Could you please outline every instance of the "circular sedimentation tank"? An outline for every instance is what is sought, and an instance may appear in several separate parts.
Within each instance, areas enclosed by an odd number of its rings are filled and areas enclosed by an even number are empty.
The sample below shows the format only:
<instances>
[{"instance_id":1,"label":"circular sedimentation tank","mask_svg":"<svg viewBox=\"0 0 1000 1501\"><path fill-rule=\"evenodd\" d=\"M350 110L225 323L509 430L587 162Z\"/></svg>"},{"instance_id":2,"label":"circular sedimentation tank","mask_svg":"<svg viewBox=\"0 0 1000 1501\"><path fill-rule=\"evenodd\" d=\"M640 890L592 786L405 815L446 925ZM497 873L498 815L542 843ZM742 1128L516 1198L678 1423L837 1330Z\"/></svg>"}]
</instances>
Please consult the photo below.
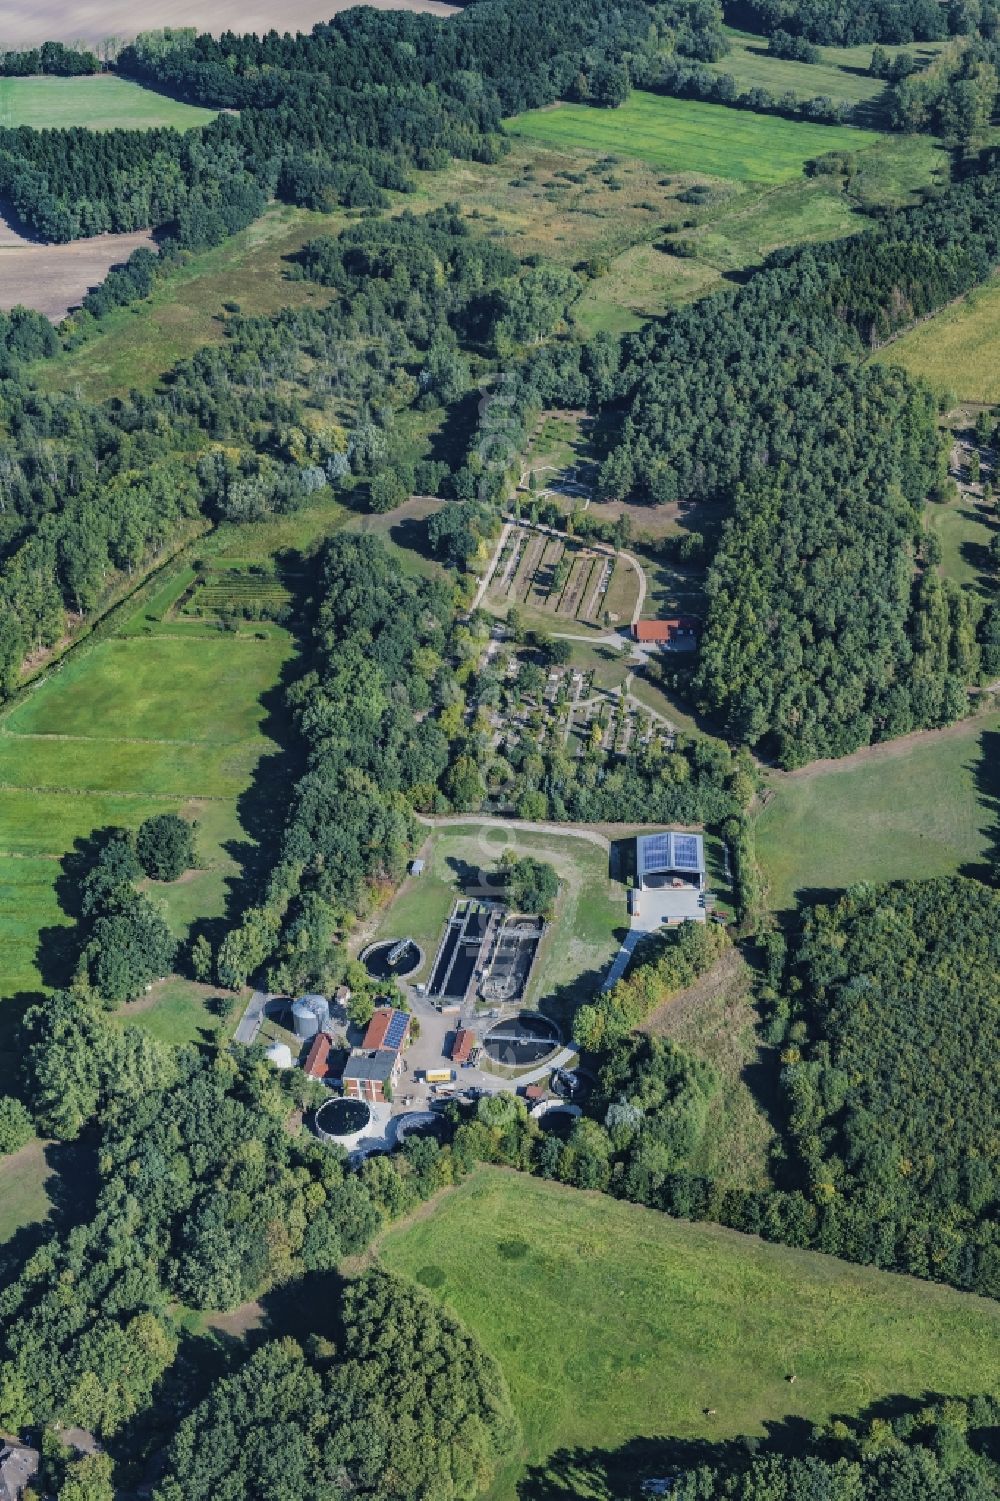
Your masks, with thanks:
<instances>
[{"instance_id":1,"label":"circular sedimentation tank","mask_svg":"<svg viewBox=\"0 0 1000 1501\"><path fill-rule=\"evenodd\" d=\"M337 1097L324 1102L315 1115L314 1122L316 1132L321 1140L337 1144L348 1149L362 1137L372 1120L372 1112L366 1103L359 1100Z\"/></svg>"},{"instance_id":2,"label":"circular sedimentation tank","mask_svg":"<svg viewBox=\"0 0 1000 1501\"><path fill-rule=\"evenodd\" d=\"M550 1019L536 1013L527 1013L497 1023L484 1038L484 1047L488 1057L494 1062L511 1067L525 1067L541 1062L557 1050L560 1040L559 1029Z\"/></svg>"},{"instance_id":3,"label":"circular sedimentation tank","mask_svg":"<svg viewBox=\"0 0 1000 1501\"><path fill-rule=\"evenodd\" d=\"M404 978L418 970L423 960L423 954L418 945L411 939L389 939L370 945L360 957L368 973L374 978L381 979Z\"/></svg>"}]
</instances>

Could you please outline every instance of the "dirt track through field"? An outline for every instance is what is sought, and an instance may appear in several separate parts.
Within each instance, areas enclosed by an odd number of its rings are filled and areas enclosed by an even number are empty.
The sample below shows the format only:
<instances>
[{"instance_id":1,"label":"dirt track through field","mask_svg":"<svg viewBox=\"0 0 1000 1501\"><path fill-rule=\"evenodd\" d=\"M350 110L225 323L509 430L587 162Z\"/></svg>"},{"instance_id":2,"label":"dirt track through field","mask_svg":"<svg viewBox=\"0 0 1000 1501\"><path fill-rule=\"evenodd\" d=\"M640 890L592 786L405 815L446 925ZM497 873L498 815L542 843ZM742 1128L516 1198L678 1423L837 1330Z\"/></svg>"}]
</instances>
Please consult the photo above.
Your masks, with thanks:
<instances>
[{"instance_id":1,"label":"dirt track through field","mask_svg":"<svg viewBox=\"0 0 1000 1501\"><path fill-rule=\"evenodd\" d=\"M27 238L0 214L0 310L6 311L18 305L33 308L58 323L71 308L78 306L86 293L103 281L111 267L125 262L135 249L155 243L147 230L121 235L104 235L60 245L40 244Z\"/></svg>"},{"instance_id":2,"label":"dirt track through field","mask_svg":"<svg viewBox=\"0 0 1000 1501\"><path fill-rule=\"evenodd\" d=\"M110 37L133 38L139 30L188 26L217 34L224 31L264 33L273 28L280 32L311 29L314 24L327 21L335 13L350 8L357 0L293 0L280 6L268 0L253 0L248 4L239 4L234 0L217 0L207 8L196 0L149 0L140 8L124 0L99 0L94 4L79 0L42 0L29 8L4 5L0 11L4 47L10 48L36 45L46 40L98 42ZM405 10L447 16L455 13L457 8L440 0L365 0L375 8Z\"/></svg>"}]
</instances>

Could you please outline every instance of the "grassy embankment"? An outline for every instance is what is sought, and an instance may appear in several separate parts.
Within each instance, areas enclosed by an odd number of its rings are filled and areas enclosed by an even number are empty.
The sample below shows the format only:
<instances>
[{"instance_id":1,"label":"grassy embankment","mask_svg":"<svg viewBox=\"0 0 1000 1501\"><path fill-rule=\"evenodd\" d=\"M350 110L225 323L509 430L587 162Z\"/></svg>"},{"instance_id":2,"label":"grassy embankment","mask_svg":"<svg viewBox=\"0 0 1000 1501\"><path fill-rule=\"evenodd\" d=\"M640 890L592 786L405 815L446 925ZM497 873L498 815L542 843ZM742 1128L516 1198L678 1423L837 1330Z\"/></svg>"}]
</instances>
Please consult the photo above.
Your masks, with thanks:
<instances>
[{"instance_id":1,"label":"grassy embankment","mask_svg":"<svg viewBox=\"0 0 1000 1501\"><path fill-rule=\"evenodd\" d=\"M817 1423L835 1414L852 1414L881 1397L986 1391L1000 1380L1000 1305L934 1285L854 1266L825 1256L768 1244L717 1227L684 1223L607 1198L487 1167L382 1241L380 1255L389 1270L414 1279L452 1308L503 1366L523 1428L523 1450L511 1457L490 1494L494 1501L512 1501L516 1495L587 1495L566 1482L518 1490L527 1466L542 1466L559 1450L610 1451L639 1436L717 1441L743 1434L762 1435L766 1426L794 1418Z\"/></svg>"}]
</instances>

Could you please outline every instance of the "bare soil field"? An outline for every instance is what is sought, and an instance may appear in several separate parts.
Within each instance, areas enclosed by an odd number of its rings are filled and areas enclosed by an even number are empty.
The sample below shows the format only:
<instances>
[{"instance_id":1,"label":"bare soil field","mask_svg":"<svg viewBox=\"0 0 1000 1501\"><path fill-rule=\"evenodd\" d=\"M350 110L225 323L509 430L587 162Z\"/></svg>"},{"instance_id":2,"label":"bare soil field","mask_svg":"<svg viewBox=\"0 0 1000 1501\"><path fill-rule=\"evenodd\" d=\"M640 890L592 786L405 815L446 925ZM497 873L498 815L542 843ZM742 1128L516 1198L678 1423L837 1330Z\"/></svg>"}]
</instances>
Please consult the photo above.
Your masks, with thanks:
<instances>
[{"instance_id":1,"label":"bare soil field","mask_svg":"<svg viewBox=\"0 0 1000 1501\"><path fill-rule=\"evenodd\" d=\"M263 33L273 28L282 31L307 30L337 12L351 7L355 0L296 0L280 5L261 0L242 5L235 0L219 0L207 7L194 0L154 0L138 9L126 0L99 0L93 4L83 0L42 0L29 8L2 7L4 45L9 48L33 46L47 40L98 42L110 37L132 38L140 31L163 27L193 26L216 34L226 31ZM403 9L445 16L455 13L458 7L435 0L365 0L379 9Z\"/></svg>"},{"instance_id":2,"label":"bare soil field","mask_svg":"<svg viewBox=\"0 0 1000 1501\"><path fill-rule=\"evenodd\" d=\"M0 310L5 311L19 305L35 309L57 323L73 308L78 306L86 293L103 281L111 267L124 263L135 249L154 243L148 230L119 235L107 234L62 245L49 245L27 239L0 214Z\"/></svg>"}]
</instances>

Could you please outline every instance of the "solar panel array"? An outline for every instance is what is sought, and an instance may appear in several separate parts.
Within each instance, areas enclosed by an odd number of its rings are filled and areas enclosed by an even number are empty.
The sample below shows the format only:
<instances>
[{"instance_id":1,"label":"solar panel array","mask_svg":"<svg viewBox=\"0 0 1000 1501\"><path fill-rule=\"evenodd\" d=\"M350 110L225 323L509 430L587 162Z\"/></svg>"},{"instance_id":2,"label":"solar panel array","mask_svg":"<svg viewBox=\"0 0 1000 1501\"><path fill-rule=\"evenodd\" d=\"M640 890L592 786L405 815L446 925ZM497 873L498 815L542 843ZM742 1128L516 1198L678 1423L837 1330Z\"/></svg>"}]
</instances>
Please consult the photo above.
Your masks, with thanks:
<instances>
[{"instance_id":1,"label":"solar panel array","mask_svg":"<svg viewBox=\"0 0 1000 1501\"><path fill-rule=\"evenodd\" d=\"M666 832L642 837L639 842L641 870L640 875L671 870L699 873L702 868L701 847L701 837L696 835Z\"/></svg>"},{"instance_id":2,"label":"solar panel array","mask_svg":"<svg viewBox=\"0 0 1000 1501\"><path fill-rule=\"evenodd\" d=\"M389 1023L384 1041L381 1046L397 1050L402 1046L408 1021L408 1017L406 1013L399 1011L395 1011Z\"/></svg>"},{"instance_id":3,"label":"solar panel array","mask_svg":"<svg viewBox=\"0 0 1000 1501\"><path fill-rule=\"evenodd\" d=\"M641 844L641 855L643 872L661 870L669 868L671 863L671 834L659 834L644 837Z\"/></svg>"},{"instance_id":4,"label":"solar panel array","mask_svg":"<svg viewBox=\"0 0 1000 1501\"><path fill-rule=\"evenodd\" d=\"M699 854L699 841L696 836L685 834L674 834L673 839L673 868L694 872L698 872L700 867Z\"/></svg>"}]
</instances>

